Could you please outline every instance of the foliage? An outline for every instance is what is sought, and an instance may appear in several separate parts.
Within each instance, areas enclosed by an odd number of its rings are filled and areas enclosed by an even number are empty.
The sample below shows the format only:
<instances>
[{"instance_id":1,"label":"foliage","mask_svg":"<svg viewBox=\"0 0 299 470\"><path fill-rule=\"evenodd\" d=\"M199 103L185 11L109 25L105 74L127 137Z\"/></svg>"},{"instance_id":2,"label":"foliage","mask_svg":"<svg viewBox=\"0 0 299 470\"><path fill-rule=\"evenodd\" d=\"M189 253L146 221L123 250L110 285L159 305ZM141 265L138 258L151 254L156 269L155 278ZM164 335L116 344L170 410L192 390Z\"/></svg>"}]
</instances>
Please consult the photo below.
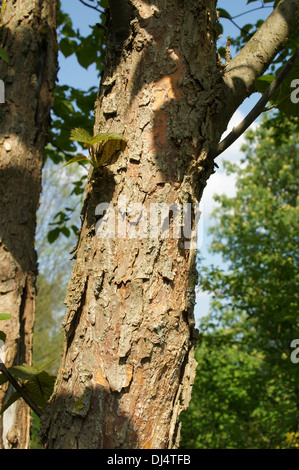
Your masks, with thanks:
<instances>
[{"instance_id":1,"label":"foliage","mask_svg":"<svg viewBox=\"0 0 299 470\"><path fill-rule=\"evenodd\" d=\"M52 394L56 377L47 373L45 369L50 365L47 362L39 366L30 366L26 364L19 366L13 366L7 369L13 377L17 380L25 395L31 399L39 408L44 408L48 399ZM14 391L2 408L0 414L4 413L13 403L21 397L21 395L18 391ZM8 382L8 378L4 374L0 374L0 386Z\"/></svg>"},{"instance_id":2,"label":"foliage","mask_svg":"<svg viewBox=\"0 0 299 470\"><path fill-rule=\"evenodd\" d=\"M83 125L91 135L93 131L94 119L93 109L97 94L98 85L85 90L77 89L66 84L57 84L54 91L54 104L51 116L51 125L49 129L49 142L45 150L45 161L50 160L55 164L69 161L74 158L77 152L77 145L69 138L71 130ZM96 17L101 21L90 27L91 31L89 35L83 37L79 30L75 30L68 14L62 11L60 1L57 20L58 26L58 48L65 58L75 55L80 66L87 69L94 63L99 76L103 68L104 54L105 30L104 26L106 18L104 9L108 6L106 0L95 2L98 13ZM61 234L68 238L72 232L77 233L79 228L69 223L72 215L71 210L61 207L52 221L53 227L49 232L48 241L53 244ZM75 195L82 197L86 175L81 174L77 180L72 183L75 187L70 192L70 196Z\"/></svg>"},{"instance_id":3,"label":"foliage","mask_svg":"<svg viewBox=\"0 0 299 470\"><path fill-rule=\"evenodd\" d=\"M7 369L0 359L0 363L2 372L0 375L0 387L10 380L8 376L3 372L8 371L14 379L16 379L21 388L23 393L32 400L37 407L44 408L48 399L52 394L56 377L49 374L46 371L52 361L48 361L38 366L32 366L25 364L18 366L12 366ZM15 392L11 394L9 398L0 411L0 414L4 413L12 404L22 396L20 392L16 390ZM5 321L9 320L12 317L8 314L0 313L0 320ZM1 336L1 340L5 343L6 337L4 332L0 330Z\"/></svg>"},{"instance_id":4,"label":"foliage","mask_svg":"<svg viewBox=\"0 0 299 470\"><path fill-rule=\"evenodd\" d=\"M77 162L89 163L95 168L108 165L112 163L112 154L108 155L108 158L105 158L105 153L101 152L99 158L93 146L97 143L107 141L125 141L125 139L120 135L116 133L101 133L91 136L85 129L77 128L72 130L70 139L80 142L83 142L84 147L88 148L89 154L88 158L83 155L79 155L73 158L67 162L64 166Z\"/></svg>"},{"instance_id":5,"label":"foliage","mask_svg":"<svg viewBox=\"0 0 299 470\"><path fill-rule=\"evenodd\" d=\"M31 413L32 417L32 423L30 433L30 449L42 449L42 447L39 435L40 427L40 420L38 416L33 412Z\"/></svg>"},{"instance_id":6,"label":"foliage","mask_svg":"<svg viewBox=\"0 0 299 470\"><path fill-rule=\"evenodd\" d=\"M82 125L92 134L94 119L93 112L94 104L96 100L97 88L96 86L86 90L79 90L67 85L61 85L57 84L54 93L54 105L52 115L52 123L50 131L50 142L46 150L46 159L51 158L54 163L59 163L72 157L77 147L69 140L69 136L72 129ZM59 1L59 6L57 22L58 26L58 41L59 49L65 58L75 55L81 67L88 69L91 64L95 65L99 75L102 71L104 55L104 32L105 14L103 8L103 2L98 2L99 6L102 7L99 17L100 22L90 27L91 31L89 35L85 37L81 35L79 30L74 30L71 19L68 14L62 11L61 6Z\"/></svg>"},{"instance_id":7,"label":"foliage","mask_svg":"<svg viewBox=\"0 0 299 470\"><path fill-rule=\"evenodd\" d=\"M299 63L297 62L271 99L270 104L289 116L291 115L299 117L299 110L298 103L294 103L291 96L295 86L299 87L297 80L299 76ZM268 73L257 79L255 85L258 92L263 94L278 75L282 67L286 62L295 52L299 47L299 9L297 13L298 19L298 24L297 28L288 39L283 50L277 56L272 63ZM248 42L257 30L263 24L263 20L259 19L255 24L248 23L239 28L236 20L240 15L234 17L226 10L218 8L220 18L231 22L240 29L240 35L236 38L231 38L231 43L238 52ZM263 5L253 9L256 10L266 8L276 7L280 0L273 1L268 0L263 2ZM223 59L226 55L226 47L221 47L217 50ZM255 0L248 0L247 4L255 3ZM223 28L220 23L220 32L223 33ZM246 13L245 11L242 15Z\"/></svg>"},{"instance_id":8,"label":"foliage","mask_svg":"<svg viewBox=\"0 0 299 470\"><path fill-rule=\"evenodd\" d=\"M2 47L0 47L0 57L5 61L8 63L9 63L9 61L8 57L6 53Z\"/></svg>"},{"instance_id":9,"label":"foliage","mask_svg":"<svg viewBox=\"0 0 299 470\"><path fill-rule=\"evenodd\" d=\"M37 281L38 294L36 300L36 309L35 328L33 342L33 358L35 363L39 365L51 359L53 360L49 368L52 374L56 373L58 366L59 358L56 353L62 349L63 335L59 328L63 311L63 302L65 294L65 282L63 282L63 271L58 271L56 280L51 280L43 274L39 274Z\"/></svg>"},{"instance_id":10,"label":"foliage","mask_svg":"<svg viewBox=\"0 0 299 470\"><path fill-rule=\"evenodd\" d=\"M213 266L201 267L200 283L204 289L214 295L209 315L200 321L201 339L197 351L200 374L196 379L191 406L183 418L183 447L208 448L294 448L298 447L299 401L299 389L298 366L290 361L290 345L293 338L298 338L299 329L298 310L299 306L298 203L299 162L298 157L298 118L281 118L281 125L279 130L271 125L271 118L266 119L256 132L247 132L247 142L243 149L245 156L240 165L226 164L227 172L237 172L237 197L216 196L219 206L213 214L217 223L212 229L213 240L211 251L222 255L227 267L223 269Z\"/></svg>"},{"instance_id":11,"label":"foliage","mask_svg":"<svg viewBox=\"0 0 299 470\"><path fill-rule=\"evenodd\" d=\"M261 2L257 2L260 4L258 6L254 5L250 6L250 10L248 10L240 14L235 16L226 10L222 8L217 8L219 19L223 19L230 22L239 29L240 35L235 38L231 38L231 44L235 46L237 50L241 49L248 41L262 24L263 24L263 20L259 19L255 24L251 23L242 24L241 27L239 23L239 18L244 15L250 15L251 11L262 10L268 8L275 8L279 2L279 0L264 0L261 6ZM225 52L226 52L224 47L220 47L218 51L222 58L225 58ZM218 31L221 35L223 32L223 27L222 23L219 23ZM247 5L255 2L258 0L247 0Z\"/></svg>"},{"instance_id":12,"label":"foliage","mask_svg":"<svg viewBox=\"0 0 299 470\"><path fill-rule=\"evenodd\" d=\"M298 100L297 96L299 91L299 62L298 60L277 90L273 95L270 100L271 105L278 108L282 112L289 116L295 116L299 117L299 111ZM264 93L274 80L275 76L273 74L269 74L263 76L256 80L256 87L259 92ZM299 39L298 41L298 47L299 45Z\"/></svg>"},{"instance_id":13,"label":"foliage","mask_svg":"<svg viewBox=\"0 0 299 470\"><path fill-rule=\"evenodd\" d=\"M36 241L39 263L39 273L37 279L37 289L35 323L33 341L33 358L34 364L39 365L50 360L54 360L47 369L50 374L56 375L60 359L59 351L62 351L63 335L61 327L62 318L65 310L64 301L66 288L69 280L73 263L70 259L70 250L75 246L78 227L80 222L80 209L82 196L81 192L77 193L75 184L78 178L85 180L84 167L69 167L68 171L55 171L56 165L49 159L43 168L43 188L40 207L38 211L38 219ZM39 428L39 418L33 413L33 423L31 429L31 449L41 448L40 441L38 434ZM50 244L48 239L49 233L49 224L52 230L53 224L61 221L56 227L60 230L54 244ZM71 229L69 236L58 236L64 233L66 223ZM70 195L69 185L74 187L73 194ZM61 219L65 217L69 218L65 223ZM66 200L69 207L63 208ZM57 208L62 209L57 212Z\"/></svg>"},{"instance_id":14,"label":"foliage","mask_svg":"<svg viewBox=\"0 0 299 470\"><path fill-rule=\"evenodd\" d=\"M43 188L37 218L36 246L39 262L39 271L37 279L37 289L35 323L33 342L33 360L39 364L57 356L57 351L61 351L63 335L60 326L65 309L64 304L65 292L70 276L73 263L70 259L70 251L76 245L77 233L80 222L80 210L82 195L70 194L69 186L73 186L77 179L85 177L83 167L71 167L68 172L64 170L57 172L52 161L48 160L43 168ZM52 373L56 373L58 362L58 358L51 366ZM49 239L56 228L55 237L51 245ZM70 228L70 233L65 234L66 222ZM65 209L64 206L66 199L68 204Z\"/></svg>"}]
</instances>

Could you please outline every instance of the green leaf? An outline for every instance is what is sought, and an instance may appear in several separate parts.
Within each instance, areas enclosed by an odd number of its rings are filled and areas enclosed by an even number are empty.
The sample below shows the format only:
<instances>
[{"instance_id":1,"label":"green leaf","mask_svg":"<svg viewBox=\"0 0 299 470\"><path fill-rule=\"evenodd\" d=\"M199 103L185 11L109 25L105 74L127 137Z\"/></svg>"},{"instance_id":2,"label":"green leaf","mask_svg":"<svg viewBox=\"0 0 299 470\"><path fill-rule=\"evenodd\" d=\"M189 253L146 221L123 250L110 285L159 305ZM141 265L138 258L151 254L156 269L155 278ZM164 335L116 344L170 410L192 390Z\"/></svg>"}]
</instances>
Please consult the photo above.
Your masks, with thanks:
<instances>
[{"instance_id":1,"label":"green leaf","mask_svg":"<svg viewBox=\"0 0 299 470\"><path fill-rule=\"evenodd\" d=\"M226 55L226 49L224 47L220 47L218 50L218 52L221 57L221 58L225 59Z\"/></svg>"},{"instance_id":2,"label":"green leaf","mask_svg":"<svg viewBox=\"0 0 299 470\"><path fill-rule=\"evenodd\" d=\"M71 228L75 235L78 236L78 234L79 228L77 226L73 225L72 224Z\"/></svg>"},{"instance_id":3,"label":"green leaf","mask_svg":"<svg viewBox=\"0 0 299 470\"><path fill-rule=\"evenodd\" d=\"M67 37L76 37L76 34L72 27L70 23L65 23L61 31L62 34Z\"/></svg>"},{"instance_id":4,"label":"green leaf","mask_svg":"<svg viewBox=\"0 0 299 470\"><path fill-rule=\"evenodd\" d=\"M119 140L126 141L126 139L122 136L120 134L114 133L100 133L98 134L92 138L91 139L88 143L89 145L93 145L96 143L106 140Z\"/></svg>"},{"instance_id":5,"label":"green leaf","mask_svg":"<svg viewBox=\"0 0 299 470\"><path fill-rule=\"evenodd\" d=\"M299 75L299 63L297 62L292 69L285 79L273 95L269 101L282 112L289 116L294 116L299 117L299 108L298 104L299 92L299 85L298 81ZM256 88L260 93L264 93L276 77L273 75L265 75L256 80L255 84Z\"/></svg>"},{"instance_id":6,"label":"green leaf","mask_svg":"<svg viewBox=\"0 0 299 470\"><path fill-rule=\"evenodd\" d=\"M89 142L92 138L92 137L85 129L81 128L76 128L71 130L70 140L74 140L80 142Z\"/></svg>"},{"instance_id":7,"label":"green leaf","mask_svg":"<svg viewBox=\"0 0 299 470\"><path fill-rule=\"evenodd\" d=\"M49 232L47 236L48 240L48 241L51 245L59 236L60 232L60 227L59 229L58 227L54 229Z\"/></svg>"},{"instance_id":8,"label":"green leaf","mask_svg":"<svg viewBox=\"0 0 299 470\"><path fill-rule=\"evenodd\" d=\"M55 376L49 375L47 372L43 371L33 377L26 383L25 388L26 393L36 405L42 408L45 406L47 401L50 397L53 391L56 378Z\"/></svg>"},{"instance_id":9,"label":"green leaf","mask_svg":"<svg viewBox=\"0 0 299 470\"><path fill-rule=\"evenodd\" d=\"M56 358L52 359L51 359L43 363L37 367L35 365L36 371L37 369L38 373L40 373L44 371L51 365L55 362Z\"/></svg>"},{"instance_id":10,"label":"green leaf","mask_svg":"<svg viewBox=\"0 0 299 470\"><path fill-rule=\"evenodd\" d=\"M46 403L53 391L56 377L47 373L44 369L48 367L55 361L52 359L44 363L37 367L28 365L16 366L11 367L8 369L15 378L28 381L22 387L27 396L39 407L44 407ZM1 414L22 396L16 391L3 407L0 413ZM2 374L0 374L0 386L8 381L6 377Z\"/></svg>"},{"instance_id":11,"label":"green leaf","mask_svg":"<svg viewBox=\"0 0 299 470\"><path fill-rule=\"evenodd\" d=\"M71 232L70 231L67 227L63 227L62 226L61 231L66 238L69 238Z\"/></svg>"},{"instance_id":12,"label":"green leaf","mask_svg":"<svg viewBox=\"0 0 299 470\"><path fill-rule=\"evenodd\" d=\"M269 74L270 75L265 75L259 78L255 81L255 85L257 89L260 93L264 93L273 81L275 77L274 76Z\"/></svg>"},{"instance_id":13,"label":"green leaf","mask_svg":"<svg viewBox=\"0 0 299 470\"><path fill-rule=\"evenodd\" d=\"M122 136L120 134L114 133L100 133L96 135L93 137L84 129L80 128L76 128L71 131L71 135L70 138L71 140L75 140L80 142L84 142L84 147L89 147L95 144L96 143L106 140L121 140L125 141L126 139ZM69 162L70 163L74 161L78 161L79 160L74 160Z\"/></svg>"},{"instance_id":14,"label":"green leaf","mask_svg":"<svg viewBox=\"0 0 299 470\"><path fill-rule=\"evenodd\" d=\"M78 162L82 162L92 164L91 160L90 160L86 157L83 155L78 155L67 162L62 168L63 168L73 163Z\"/></svg>"},{"instance_id":15,"label":"green leaf","mask_svg":"<svg viewBox=\"0 0 299 470\"><path fill-rule=\"evenodd\" d=\"M67 99L63 99L63 98L56 95L54 99L54 103L53 110L57 116L67 118L70 114L74 113L74 108L71 102Z\"/></svg>"},{"instance_id":16,"label":"green leaf","mask_svg":"<svg viewBox=\"0 0 299 470\"><path fill-rule=\"evenodd\" d=\"M0 340L4 342L5 342L6 338L6 334L2 331L0 329Z\"/></svg>"},{"instance_id":17,"label":"green leaf","mask_svg":"<svg viewBox=\"0 0 299 470\"><path fill-rule=\"evenodd\" d=\"M219 13L219 15L220 17L230 19L231 17L231 16L225 9L221 8L217 8L217 10Z\"/></svg>"},{"instance_id":18,"label":"green leaf","mask_svg":"<svg viewBox=\"0 0 299 470\"><path fill-rule=\"evenodd\" d=\"M6 378L4 375L5 374L0 374L0 386L6 383L7 382L8 382L7 376Z\"/></svg>"},{"instance_id":19,"label":"green leaf","mask_svg":"<svg viewBox=\"0 0 299 470\"><path fill-rule=\"evenodd\" d=\"M10 406L20 398L20 394L18 392L14 392L10 397L6 403L2 408L0 412L0 415L4 413Z\"/></svg>"},{"instance_id":20,"label":"green leaf","mask_svg":"<svg viewBox=\"0 0 299 470\"><path fill-rule=\"evenodd\" d=\"M3 49L4 48L0 47L0 56L5 62L9 63L9 59L6 53Z\"/></svg>"},{"instance_id":21,"label":"green leaf","mask_svg":"<svg viewBox=\"0 0 299 470\"><path fill-rule=\"evenodd\" d=\"M59 48L62 53L66 58L72 55L75 51L77 47L77 42L73 40L71 40L67 37L65 37L61 39L59 43Z\"/></svg>"},{"instance_id":22,"label":"green leaf","mask_svg":"<svg viewBox=\"0 0 299 470\"><path fill-rule=\"evenodd\" d=\"M0 320L7 320L11 318L11 315L9 314L4 313L0 313Z\"/></svg>"},{"instance_id":23,"label":"green leaf","mask_svg":"<svg viewBox=\"0 0 299 470\"><path fill-rule=\"evenodd\" d=\"M20 366L13 366L9 368L10 373L15 377L24 380L30 380L31 378L39 373L39 370L32 366L28 365L24 365Z\"/></svg>"},{"instance_id":24,"label":"green leaf","mask_svg":"<svg viewBox=\"0 0 299 470\"><path fill-rule=\"evenodd\" d=\"M88 69L89 66L96 61L97 55L97 51L92 42L82 40L85 41L81 43L77 48L76 53L77 59L79 63L83 68Z\"/></svg>"}]
</instances>

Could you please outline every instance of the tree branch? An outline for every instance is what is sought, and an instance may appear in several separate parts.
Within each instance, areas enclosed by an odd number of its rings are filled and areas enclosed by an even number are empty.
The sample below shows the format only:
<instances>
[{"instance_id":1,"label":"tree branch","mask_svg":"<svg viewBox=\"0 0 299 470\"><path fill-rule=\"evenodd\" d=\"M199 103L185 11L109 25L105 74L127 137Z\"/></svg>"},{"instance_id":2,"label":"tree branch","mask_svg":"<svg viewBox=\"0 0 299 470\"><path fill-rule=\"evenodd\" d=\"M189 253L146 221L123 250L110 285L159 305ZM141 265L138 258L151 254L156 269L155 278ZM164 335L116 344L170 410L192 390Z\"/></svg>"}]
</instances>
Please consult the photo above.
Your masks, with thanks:
<instances>
[{"instance_id":1,"label":"tree branch","mask_svg":"<svg viewBox=\"0 0 299 470\"><path fill-rule=\"evenodd\" d=\"M270 107L265 109L266 104L286 77L295 64L299 59L299 48L293 55L285 65L255 106L239 125L232 130L214 149L212 149L209 155L211 158L215 158L222 153L238 139L254 121L260 114L266 110L271 109Z\"/></svg>"},{"instance_id":2,"label":"tree branch","mask_svg":"<svg viewBox=\"0 0 299 470\"><path fill-rule=\"evenodd\" d=\"M30 399L22 388L19 384L6 367L1 359L0 360L0 370L10 383L20 395L29 406L34 412L36 415L40 417L42 413L39 407Z\"/></svg>"},{"instance_id":3,"label":"tree branch","mask_svg":"<svg viewBox=\"0 0 299 470\"><path fill-rule=\"evenodd\" d=\"M260 10L267 8L273 8L270 6L260 6L262 7L257 7L252 9L239 14L232 17L230 18L233 19L240 17L244 15L249 14L255 11Z\"/></svg>"},{"instance_id":4,"label":"tree branch","mask_svg":"<svg viewBox=\"0 0 299 470\"><path fill-rule=\"evenodd\" d=\"M95 6L91 5L90 5L83 0L79 0L79 2L80 2L84 5L90 8L95 10L96 11L100 13L103 13L103 10L100 9Z\"/></svg>"},{"instance_id":5,"label":"tree branch","mask_svg":"<svg viewBox=\"0 0 299 470\"><path fill-rule=\"evenodd\" d=\"M254 83L257 78L262 75L271 63L279 50L281 49L289 36L295 30L297 23L296 13L299 6L297 0L281 0L276 8L269 16L259 29L241 50L236 57L232 59L226 67L224 78L224 82L227 88L224 90L225 98L225 115L230 118L246 97L250 96L254 89Z\"/></svg>"}]
</instances>

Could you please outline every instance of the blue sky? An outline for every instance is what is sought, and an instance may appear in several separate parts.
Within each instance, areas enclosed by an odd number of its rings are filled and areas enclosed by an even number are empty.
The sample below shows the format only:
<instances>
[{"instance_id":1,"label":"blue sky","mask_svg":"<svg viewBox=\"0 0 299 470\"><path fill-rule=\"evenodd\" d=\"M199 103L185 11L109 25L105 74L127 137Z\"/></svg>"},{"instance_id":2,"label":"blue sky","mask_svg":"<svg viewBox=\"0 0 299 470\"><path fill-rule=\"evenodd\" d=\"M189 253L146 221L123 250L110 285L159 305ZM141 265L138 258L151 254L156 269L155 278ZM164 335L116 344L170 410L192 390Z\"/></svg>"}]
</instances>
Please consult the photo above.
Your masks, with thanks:
<instances>
[{"instance_id":1,"label":"blue sky","mask_svg":"<svg viewBox=\"0 0 299 470\"><path fill-rule=\"evenodd\" d=\"M244 137L240 137L238 141L219 157L218 164L220 168L217 171L209 180L201 202L202 214L203 219L200 224L201 228L199 239L199 247L201 255L208 263L213 262L220 264L222 259L219 256L213 257L208 253L208 246L210 242L208 231L211 220L211 214L215 206L214 205L213 195L224 193L230 196L234 196L235 192L235 181L234 176L227 176L223 170L222 160L238 161L241 156L240 147L244 141ZM92 86L98 86L99 82L95 68L91 66L86 70L81 67L74 56L65 59L61 53L59 55L59 64L60 68L58 76L59 84L66 84L83 89L87 90ZM247 0L219 0L216 7L226 9L232 15L239 26L242 26L248 23L254 23L260 18L265 19L271 12L271 8L266 8L253 11L263 4L262 0L257 0L247 5ZM61 0L62 9L69 14L73 22L74 29L80 29L82 35L90 32L89 25L95 24L98 20L98 16L97 12L83 5L77 0ZM227 132L233 127L237 125L252 108L261 96L258 94L254 94L250 98L245 100L233 117L229 125ZM207 313L209 305L209 299L207 295L203 293L198 293L197 300L197 304L195 308L195 318ZM219 44L225 46L227 35L235 36L240 31L228 20L223 19L222 22L224 29L223 37L219 39ZM243 14L250 11L252 13ZM256 123L252 125L255 127Z\"/></svg>"},{"instance_id":2,"label":"blue sky","mask_svg":"<svg viewBox=\"0 0 299 470\"><path fill-rule=\"evenodd\" d=\"M91 66L86 70L79 66L78 62L74 56L65 59L60 52L59 57L60 70L58 77L61 84L65 83L75 87L88 89L92 86L97 85L98 81L95 67ZM233 16L238 15L243 15L234 20L241 26L247 23L252 23L261 18L266 18L271 10L268 7L263 10L251 11L263 4L262 0L257 0L247 6L247 0L219 0L217 6L230 12ZM89 25L95 24L99 19L97 12L92 9L85 6L78 0L61 0L62 9L69 14L73 22L74 29L79 29L82 35L89 34L90 30ZM229 20L223 20L224 31L223 38L219 40L225 45L227 34L233 36L238 34L238 30ZM249 110L252 102L244 103L242 109ZM253 12L244 15L248 10Z\"/></svg>"}]
</instances>

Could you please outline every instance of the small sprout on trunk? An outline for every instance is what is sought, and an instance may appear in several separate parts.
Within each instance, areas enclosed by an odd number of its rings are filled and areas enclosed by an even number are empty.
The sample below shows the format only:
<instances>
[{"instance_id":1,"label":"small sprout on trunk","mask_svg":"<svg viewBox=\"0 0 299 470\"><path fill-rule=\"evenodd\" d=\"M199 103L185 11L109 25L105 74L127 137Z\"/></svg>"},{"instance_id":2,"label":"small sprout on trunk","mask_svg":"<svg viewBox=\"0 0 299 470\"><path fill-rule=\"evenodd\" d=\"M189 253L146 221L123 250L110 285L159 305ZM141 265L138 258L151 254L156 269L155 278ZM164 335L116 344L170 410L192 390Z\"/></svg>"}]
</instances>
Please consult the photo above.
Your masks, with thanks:
<instances>
[{"instance_id":1,"label":"small sprout on trunk","mask_svg":"<svg viewBox=\"0 0 299 470\"><path fill-rule=\"evenodd\" d=\"M71 131L70 139L75 141L82 142L84 147L88 149L89 154L88 157L81 154L73 158L66 163L64 167L76 162L90 163L94 168L98 168L102 166L106 166L112 163L113 159L111 154L111 159L107 159L107 155L103 159L103 151L100 156L97 156L95 149L93 146L97 143L108 141L127 141L124 137L119 134L115 133L100 133L92 137L85 129L80 128L76 128Z\"/></svg>"}]
</instances>

